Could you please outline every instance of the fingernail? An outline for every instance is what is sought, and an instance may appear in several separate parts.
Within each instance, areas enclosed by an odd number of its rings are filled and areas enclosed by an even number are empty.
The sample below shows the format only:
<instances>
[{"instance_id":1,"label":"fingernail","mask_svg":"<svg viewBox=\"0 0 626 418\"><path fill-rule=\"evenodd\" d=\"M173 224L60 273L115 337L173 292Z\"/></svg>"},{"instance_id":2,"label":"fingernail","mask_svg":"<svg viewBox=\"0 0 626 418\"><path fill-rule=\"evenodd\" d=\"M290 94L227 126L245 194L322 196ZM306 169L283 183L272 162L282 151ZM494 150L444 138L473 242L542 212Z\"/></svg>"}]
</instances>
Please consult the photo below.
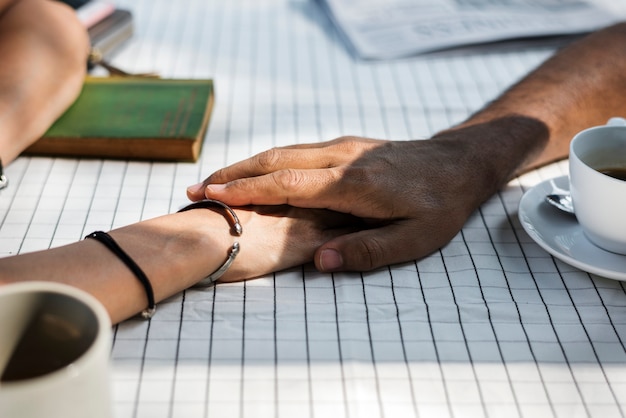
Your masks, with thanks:
<instances>
[{"instance_id":1,"label":"fingernail","mask_svg":"<svg viewBox=\"0 0 626 418\"><path fill-rule=\"evenodd\" d=\"M338 269L343 266L343 260L341 254L337 251L333 249L326 249L321 252L320 257L320 266L322 271L333 271Z\"/></svg>"},{"instance_id":2,"label":"fingernail","mask_svg":"<svg viewBox=\"0 0 626 418\"><path fill-rule=\"evenodd\" d=\"M187 190L187 191L191 193L196 194L204 190L204 183L199 183L188 187Z\"/></svg>"},{"instance_id":3,"label":"fingernail","mask_svg":"<svg viewBox=\"0 0 626 418\"><path fill-rule=\"evenodd\" d=\"M210 184L206 186L206 190L207 189L212 192L219 192L223 191L226 187L225 184Z\"/></svg>"}]
</instances>

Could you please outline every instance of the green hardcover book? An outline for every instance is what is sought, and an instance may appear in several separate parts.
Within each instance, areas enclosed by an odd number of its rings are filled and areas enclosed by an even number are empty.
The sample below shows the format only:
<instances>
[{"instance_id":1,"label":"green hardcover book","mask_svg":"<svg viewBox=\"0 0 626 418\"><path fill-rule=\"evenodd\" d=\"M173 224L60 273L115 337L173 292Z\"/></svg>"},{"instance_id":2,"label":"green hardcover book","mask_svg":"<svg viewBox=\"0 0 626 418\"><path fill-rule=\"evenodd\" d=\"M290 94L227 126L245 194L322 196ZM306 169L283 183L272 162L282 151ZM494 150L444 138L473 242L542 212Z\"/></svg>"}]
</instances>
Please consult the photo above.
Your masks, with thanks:
<instances>
[{"instance_id":1,"label":"green hardcover book","mask_svg":"<svg viewBox=\"0 0 626 418\"><path fill-rule=\"evenodd\" d=\"M30 154L132 159L182 161L194 161L198 158L211 113L214 96L212 80L189 80L112 77L87 77L81 94L71 107L54 123L42 138L25 151Z\"/></svg>"}]
</instances>

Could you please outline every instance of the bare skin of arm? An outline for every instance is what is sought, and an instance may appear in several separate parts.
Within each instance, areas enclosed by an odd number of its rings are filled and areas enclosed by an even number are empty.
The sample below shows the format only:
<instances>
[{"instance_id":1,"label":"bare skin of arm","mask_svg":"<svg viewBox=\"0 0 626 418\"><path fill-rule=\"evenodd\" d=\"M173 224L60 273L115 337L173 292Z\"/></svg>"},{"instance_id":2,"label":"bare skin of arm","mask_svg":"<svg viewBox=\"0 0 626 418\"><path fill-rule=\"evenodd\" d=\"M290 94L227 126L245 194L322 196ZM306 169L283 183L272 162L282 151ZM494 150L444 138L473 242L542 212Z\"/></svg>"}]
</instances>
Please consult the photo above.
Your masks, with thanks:
<instances>
[{"instance_id":1,"label":"bare skin of arm","mask_svg":"<svg viewBox=\"0 0 626 418\"><path fill-rule=\"evenodd\" d=\"M0 68L0 158L5 166L16 158L21 152L41 136L46 130L76 98L80 91L85 73L89 44L86 30L78 20L74 11L69 7L59 2L48 0L0 0L0 54L2 61Z\"/></svg>"},{"instance_id":2,"label":"bare skin of arm","mask_svg":"<svg viewBox=\"0 0 626 418\"><path fill-rule=\"evenodd\" d=\"M51 0L0 0L0 54L3 58L0 68L0 157L6 165L41 135L78 95L85 74L88 41L86 32L69 7ZM156 300L160 301L193 285L219 268L225 260L235 238L229 235L229 225L222 214L206 209L194 209L187 212L167 215L114 230L109 233L132 259L143 269L153 286ZM0 258L0 285L19 281L44 280L65 283L88 291L103 303L115 324L148 307L145 290L124 263L99 242L89 239L72 244L47 250ZM236 209L243 226L243 235L236 238L242 249L221 281L244 280L311 261L316 248L325 242L348 231L345 215L322 211L313 211L283 206Z\"/></svg>"},{"instance_id":3,"label":"bare skin of arm","mask_svg":"<svg viewBox=\"0 0 626 418\"><path fill-rule=\"evenodd\" d=\"M458 233L470 215L485 201L517 174L550 162L567 157L570 140L575 133L590 126L604 124L612 116L626 115L626 22L598 31L564 48L487 106L460 124L437 134L429 141L386 141L355 137L343 137L329 142L272 149L213 173L203 183L189 187L187 194L192 201L207 197L221 200L234 205L288 203L295 206L311 208L326 208L355 215L368 221L370 228L335 237L316 250L315 263L321 271L366 270L423 257L443 246Z\"/></svg>"},{"instance_id":4,"label":"bare skin of arm","mask_svg":"<svg viewBox=\"0 0 626 418\"><path fill-rule=\"evenodd\" d=\"M240 252L220 281L233 281L251 278L311 261L316 248L331 238L346 233L347 229L334 229L336 225L346 224L345 216L325 211L315 211L279 206L236 210L243 227L243 234L238 237L231 236L229 223L222 212L205 209L197 209L155 218L113 230L110 234L124 251L131 257L144 272L152 284L157 302L188 288L215 271L223 264L234 241L240 242ZM119 322L147 308L146 291L130 270L104 245L90 238L79 242L47 250L0 258L0 285L19 281L42 280L65 283L85 290L100 300L108 311L113 323Z\"/></svg>"}]
</instances>

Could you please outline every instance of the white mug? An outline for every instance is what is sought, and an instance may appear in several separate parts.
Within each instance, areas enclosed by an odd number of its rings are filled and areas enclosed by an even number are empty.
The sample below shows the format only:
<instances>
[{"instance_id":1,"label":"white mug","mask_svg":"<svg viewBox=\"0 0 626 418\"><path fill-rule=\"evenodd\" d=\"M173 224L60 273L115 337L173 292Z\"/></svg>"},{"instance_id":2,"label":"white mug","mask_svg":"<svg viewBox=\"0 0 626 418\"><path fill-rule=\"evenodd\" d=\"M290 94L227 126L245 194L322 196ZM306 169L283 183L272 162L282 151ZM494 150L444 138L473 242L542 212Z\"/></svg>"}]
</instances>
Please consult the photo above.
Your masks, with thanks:
<instances>
[{"instance_id":1,"label":"white mug","mask_svg":"<svg viewBox=\"0 0 626 418\"><path fill-rule=\"evenodd\" d=\"M626 120L619 118L612 118L607 125L590 128L582 131L573 138L570 145L569 167L570 173L570 189L575 213L583 231L589 240L597 246L608 251L626 255L626 180L621 177L626 177Z\"/></svg>"},{"instance_id":2,"label":"white mug","mask_svg":"<svg viewBox=\"0 0 626 418\"><path fill-rule=\"evenodd\" d=\"M109 363L111 344L111 323L105 308L94 297L79 289L63 284L39 281L33 281L0 286L0 417L19 418L51 417L58 418L110 418L112 414L109 371Z\"/></svg>"}]
</instances>

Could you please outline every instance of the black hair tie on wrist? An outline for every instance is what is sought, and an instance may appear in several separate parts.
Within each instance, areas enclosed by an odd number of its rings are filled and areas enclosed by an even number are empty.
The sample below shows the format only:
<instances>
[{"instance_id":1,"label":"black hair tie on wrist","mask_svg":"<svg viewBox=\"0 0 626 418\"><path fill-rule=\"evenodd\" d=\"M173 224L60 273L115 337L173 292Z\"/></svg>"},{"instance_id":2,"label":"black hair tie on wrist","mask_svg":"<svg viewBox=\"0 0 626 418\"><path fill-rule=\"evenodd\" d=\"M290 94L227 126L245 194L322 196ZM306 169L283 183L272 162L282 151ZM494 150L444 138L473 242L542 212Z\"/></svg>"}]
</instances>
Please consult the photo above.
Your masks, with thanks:
<instances>
[{"instance_id":1,"label":"black hair tie on wrist","mask_svg":"<svg viewBox=\"0 0 626 418\"><path fill-rule=\"evenodd\" d=\"M102 231L95 231L85 237L85 239L94 239L104 245L113 253L132 271L144 288L148 301L148 307L141 312L141 316L145 319L149 319L156 313L156 305L152 286L148 278L139 266L132 259L117 243L110 235Z\"/></svg>"},{"instance_id":2,"label":"black hair tie on wrist","mask_svg":"<svg viewBox=\"0 0 626 418\"><path fill-rule=\"evenodd\" d=\"M134 274L144 288L148 301L148 307L141 312L141 316L146 319L150 319L156 313L156 305L152 285L144 272L107 232L99 231L95 231L85 236L85 239L93 239L104 245L124 263ZM224 209L231 215L233 234L238 236L242 234L242 226L235 212L228 206L221 201L206 199L181 208L178 212L182 212L194 209L216 207L220 209ZM226 261L214 272L207 277L195 285L199 287L206 287L211 285L224 274L233 262L240 249L239 242L234 242L228 254Z\"/></svg>"}]
</instances>

